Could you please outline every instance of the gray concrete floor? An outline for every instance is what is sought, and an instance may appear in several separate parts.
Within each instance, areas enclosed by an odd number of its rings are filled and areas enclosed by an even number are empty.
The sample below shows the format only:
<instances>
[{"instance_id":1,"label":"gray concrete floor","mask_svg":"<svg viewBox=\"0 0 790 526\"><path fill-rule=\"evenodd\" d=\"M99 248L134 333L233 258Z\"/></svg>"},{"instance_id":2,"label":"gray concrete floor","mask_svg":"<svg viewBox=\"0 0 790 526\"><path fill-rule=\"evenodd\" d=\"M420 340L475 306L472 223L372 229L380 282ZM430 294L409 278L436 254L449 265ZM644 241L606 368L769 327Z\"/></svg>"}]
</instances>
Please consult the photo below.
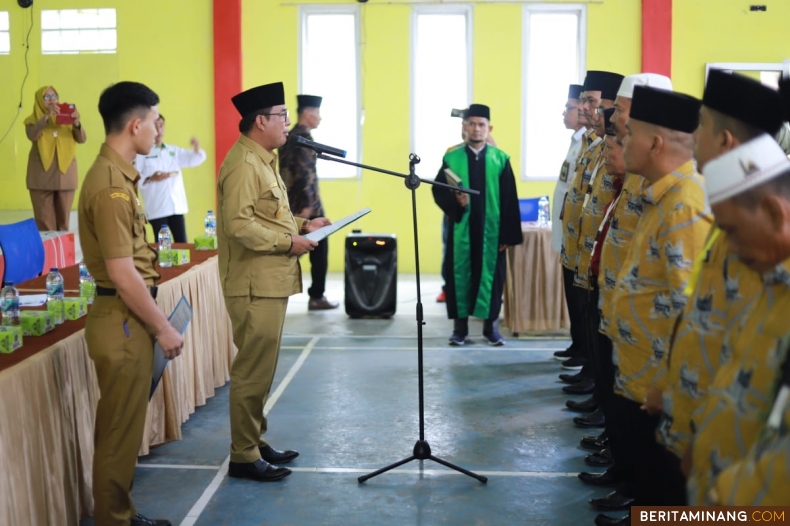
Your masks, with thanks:
<instances>
[{"instance_id":1,"label":"gray concrete floor","mask_svg":"<svg viewBox=\"0 0 790 526\"><path fill-rule=\"evenodd\" d=\"M223 388L183 426L184 440L153 449L150 455L139 460L133 494L138 511L150 517L168 518L175 524L196 525L566 525L591 524L596 514L586 500L605 495L606 491L581 485L575 474L586 468L578 441L586 432L573 426L557 376L561 369L550 354L569 345L567 339L509 338L505 347L490 348L479 338L464 348L451 348L445 343L451 327L442 305L434 302L441 286L437 275L424 278L423 288L426 324L424 328L425 436L436 456L489 477L487 485L430 461L414 461L359 485L357 477L410 455L419 434L414 276L399 276L398 313L389 320L351 320L340 310L308 313L306 295L294 296L289 305L283 347L273 390L267 439L274 447L298 449L302 455L291 464L295 473L282 482L265 484L223 476L229 445L227 387ZM342 300L342 275L330 276L327 297ZM472 336L480 334L481 324L472 324Z\"/></svg>"}]
</instances>

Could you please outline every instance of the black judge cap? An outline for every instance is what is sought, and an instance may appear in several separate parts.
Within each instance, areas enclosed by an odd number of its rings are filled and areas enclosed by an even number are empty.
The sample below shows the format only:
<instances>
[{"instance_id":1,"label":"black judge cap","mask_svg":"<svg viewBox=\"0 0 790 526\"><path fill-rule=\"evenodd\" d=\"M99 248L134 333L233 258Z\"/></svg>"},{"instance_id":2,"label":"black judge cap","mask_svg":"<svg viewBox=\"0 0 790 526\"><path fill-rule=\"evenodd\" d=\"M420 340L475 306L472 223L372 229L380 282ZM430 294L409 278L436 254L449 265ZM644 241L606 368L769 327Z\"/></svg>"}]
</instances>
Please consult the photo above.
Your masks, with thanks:
<instances>
[{"instance_id":1,"label":"black judge cap","mask_svg":"<svg viewBox=\"0 0 790 526\"><path fill-rule=\"evenodd\" d=\"M610 100L615 100L624 76L619 74L605 71L588 71L583 85L584 91L601 91L601 99Z\"/></svg>"},{"instance_id":2,"label":"black judge cap","mask_svg":"<svg viewBox=\"0 0 790 526\"><path fill-rule=\"evenodd\" d=\"M630 114L630 118L682 132L691 133L698 127L701 102L694 97L671 91L643 86L635 86Z\"/></svg>"},{"instance_id":3,"label":"black judge cap","mask_svg":"<svg viewBox=\"0 0 790 526\"><path fill-rule=\"evenodd\" d=\"M713 69L709 71L707 82L704 92L702 103L709 108L773 135L779 131L783 118L781 110L781 97L777 91L753 79L740 75Z\"/></svg>"},{"instance_id":4,"label":"black judge cap","mask_svg":"<svg viewBox=\"0 0 790 526\"><path fill-rule=\"evenodd\" d=\"M233 104L241 116L244 117L262 109L285 104L284 88L282 82L277 82L252 88L236 95L232 99Z\"/></svg>"},{"instance_id":5,"label":"black judge cap","mask_svg":"<svg viewBox=\"0 0 790 526\"><path fill-rule=\"evenodd\" d=\"M320 108L322 101L322 97L318 96L310 95L297 95L297 111L307 108Z\"/></svg>"},{"instance_id":6,"label":"black judge cap","mask_svg":"<svg viewBox=\"0 0 790 526\"><path fill-rule=\"evenodd\" d=\"M785 121L790 121L790 78L783 76L779 82L779 93L782 100Z\"/></svg>"},{"instance_id":7,"label":"black judge cap","mask_svg":"<svg viewBox=\"0 0 790 526\"><path fill-rule=\"evenodd\" d=\"M574 84L570 84L568 92L568 99L579 99L581 92L584 90L582 85Z\"/></svg>"},{"instance_id":8,"label":"black judge cap","mask_svg":"<svg viewBox=\"0 0 790 526\"><path fill-rule=\"evenodd\" d=\"M481 117L486 119L490 121L490 109L488 106L480 104L471 104L464 114L464 120L472 117Z\"/></svg>"},{"instance_id":9,"label":"black judge cap","mask_svg":"<svg viewBox=\"0 0 790 526\"><path fill-rule=\"evenodd\" d=\"M615 108L609 108L605 109L603 113L605 126L605 134L607 135L616 136L616 129L611 119L615 111Z\"/></svg>"}]
</instances>

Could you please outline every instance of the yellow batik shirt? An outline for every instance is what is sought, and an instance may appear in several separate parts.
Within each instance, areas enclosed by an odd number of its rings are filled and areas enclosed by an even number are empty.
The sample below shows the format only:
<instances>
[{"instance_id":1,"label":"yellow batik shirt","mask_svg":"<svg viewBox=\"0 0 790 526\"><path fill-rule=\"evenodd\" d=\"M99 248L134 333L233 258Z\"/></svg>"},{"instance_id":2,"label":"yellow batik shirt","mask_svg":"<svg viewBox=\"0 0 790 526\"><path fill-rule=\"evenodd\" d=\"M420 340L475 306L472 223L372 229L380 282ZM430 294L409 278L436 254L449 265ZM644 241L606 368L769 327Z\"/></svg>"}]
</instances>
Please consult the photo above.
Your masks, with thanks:
<instances>
[{"instance_id":1,"label":"yellow batik shirt","mask_svg":"<svg viewBox=\"0 0 790 526\"><path fill-rule=\"evenodd\" d=\"M579 237L578 239L576 272L573 285L586 289L591 289L590 282L590 264L594 245L598 231L607 209L616 193L614 183L615 177L608 174L605 165L602 163L593 177L592 182L588 187L588 192L580 219Z\"/></svg>"},{"instance_id":2,"label":"yellow batik shirt","mask_svg":"<svg viewBox=\"0 0 790 526\"><path fill-rule=\"evenodd\" d=\"M593 132L591 136L593 140L581 155L563 203L561 218L563 229L563 236L560 263L569 270L575 270L577 261L579 230L579 220L588 186L599 159L602 161L603 141L599 138Z\"/></svg>"},{"instance_id":3,"label":"yellow batik shirt","mask_svg":"<svg viewBox=\"0 0 790 526\"><path fill-rule=\"evenodd\" d=\"M694 415L692 424L696 431L693 441L692 468L688 483L689 505L703 505L712 486L719 486L719 477L731 466L745 458L757 441L773 402L776 378L787 353L788 317L790 310L790 258L771 271L763 274L761 292L753 298L748 310L732 328L726 332L720 356L720 366L709 389L707 398ZM725 478L721 482L723 487L733 482ZM726 498L727 488L719 497Z\"/></svg>"},{"instance_id":4,"label":"yellow batik shirt","mask_svg":"<svg viewBox=\"0 0 790 526\"><path fill-rule=\"evenodd\" d=\"M733 327L743 315L752 300L762 288L759 274L750 270L734 255L728 253L728 236L715 228L712 243L702 255L703 259L696 280L696 286L690 296L676 330L670 348L668 368L663 396L663 409L660 423L657 429L657 440L681 459L691 440L691 416L704 401L708 389L719 367L719 359L725 333Z\"/></svg>"},{"instance_id":5,"label":"yellow batik shirt","mask_svg":"<svg viewBox=\"0 0 790 526\"><path fill-rule=\"evenodd\" d=\"M598 279L599 295L599 309L601 316L599 331L612 339L614 335L611 330L613 326L612 300L619 275L622 270L638 223L642 216L643 208L641 195L646 181L643 177L635 174L626 174L622 190L609 217L610 225L601 250Z\"/></svg>"},{"instance_id":6,"label":"yellow batik shirt","mask_svg":"<svg viewBox=\"0 0 790 526\"><path fill-rule=\"evenodd\" d=\"M695 171L693 161L689 161L645 188L642 194L643 211L614 291L611 323L616 324L613 339L613 363L615 367L615 392L640 404L644 402L649 389L665 371L670 339L676 321L686 305L684 290L697 255L702 251L712 218L707 205L703 177Z\"/></svg>"}]
</instances>

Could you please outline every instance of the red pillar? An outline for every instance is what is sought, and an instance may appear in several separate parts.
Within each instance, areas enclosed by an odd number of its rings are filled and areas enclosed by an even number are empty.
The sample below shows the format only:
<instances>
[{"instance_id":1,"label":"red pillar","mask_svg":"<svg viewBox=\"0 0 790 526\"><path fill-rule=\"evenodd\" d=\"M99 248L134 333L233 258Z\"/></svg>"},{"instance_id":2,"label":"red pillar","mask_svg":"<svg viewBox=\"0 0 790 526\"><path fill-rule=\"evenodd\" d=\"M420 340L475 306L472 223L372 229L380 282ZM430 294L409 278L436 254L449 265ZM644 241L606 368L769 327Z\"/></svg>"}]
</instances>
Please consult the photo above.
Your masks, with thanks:
<instances>
[{"instance_id":1,"label":"red pillar","mask_svg":"<svg viewBox=\"0 0 790 526\"><path fill-rule=\"evenodd\" d=\"M242 0L213 0L213 43L215 147L216 167L217 174L227 152L238 137L238 125L239 117L231 101L231 97L242 91L241 4Z\"/></svg>"},{"instance_id":2,"label":"red pillar","mask_svg":"<svg viewBox=\"0 0 790 526\"><path fill-rule=\"evenodd\" d=\"M672 0L642 0L642 72L656 73L671 77L672 39Z\"/></svg>"}]
</instances>

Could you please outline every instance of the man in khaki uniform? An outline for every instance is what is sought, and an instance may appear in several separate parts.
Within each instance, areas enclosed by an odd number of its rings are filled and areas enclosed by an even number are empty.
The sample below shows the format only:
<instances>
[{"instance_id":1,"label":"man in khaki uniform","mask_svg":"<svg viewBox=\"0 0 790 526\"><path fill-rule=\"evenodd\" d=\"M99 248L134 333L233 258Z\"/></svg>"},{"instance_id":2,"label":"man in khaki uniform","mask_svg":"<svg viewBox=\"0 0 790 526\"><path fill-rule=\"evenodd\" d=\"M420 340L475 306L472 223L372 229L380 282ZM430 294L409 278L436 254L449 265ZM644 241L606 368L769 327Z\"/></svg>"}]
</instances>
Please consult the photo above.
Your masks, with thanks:
<instances>
[{"instance_id":1,"label":"man in khaki uniform","mask_svg":"<svg viewBox=\"0 0 790 526\"><path fill-rule=\"evenodd\" d=\"M100 97L99 108L107 136L96 160L86 175L79 198L79 231L84 260L97 285L97 296L87 318L85 334L90 356L94 362L101 395L97 409L94 440L95 446L93 471L94 521L97 526L116 526L171 525L168 520L150 520L135 512L130 493L138 452L142 438L152 376L154 339L158 340L167 358L173 359L181 353L183 338L169 323L154 301L159 276L154 267L157 254L147 243L145 237L145 215L138 199L137 186L140 176L131 164L136 154L148 154L155 142L158 96L144 85L132 82L120 82L106 89Z\"/></svg>"},{"instance_id":2,"label":"man in khaki uniform","mask_svg":"<svg viewBox=\"0 0 790 526\"><path fill-rule=\"evenodd\" d=\"M282 82L252 88L233 97L233 103L242 117L239 126L241 135L224 160L218 176L218 228L220 281L233 328L234 342L239 350L231 370L230 413L232 442L229 469L229 476L263 481L281 480L292 472L288 469L271 465L289 462L298 456L297 451L277 451L267 444L261 436L267 431L267 420L263 412L276 369L288 297L302 291L301 274L298 256L313 250L318 244L300 235L329 224L326 218L306 219L294 217L288 202L286 186L276 170L276 156L271 152L285 143L290 123Z\"/></svg>"}]
</instances>

